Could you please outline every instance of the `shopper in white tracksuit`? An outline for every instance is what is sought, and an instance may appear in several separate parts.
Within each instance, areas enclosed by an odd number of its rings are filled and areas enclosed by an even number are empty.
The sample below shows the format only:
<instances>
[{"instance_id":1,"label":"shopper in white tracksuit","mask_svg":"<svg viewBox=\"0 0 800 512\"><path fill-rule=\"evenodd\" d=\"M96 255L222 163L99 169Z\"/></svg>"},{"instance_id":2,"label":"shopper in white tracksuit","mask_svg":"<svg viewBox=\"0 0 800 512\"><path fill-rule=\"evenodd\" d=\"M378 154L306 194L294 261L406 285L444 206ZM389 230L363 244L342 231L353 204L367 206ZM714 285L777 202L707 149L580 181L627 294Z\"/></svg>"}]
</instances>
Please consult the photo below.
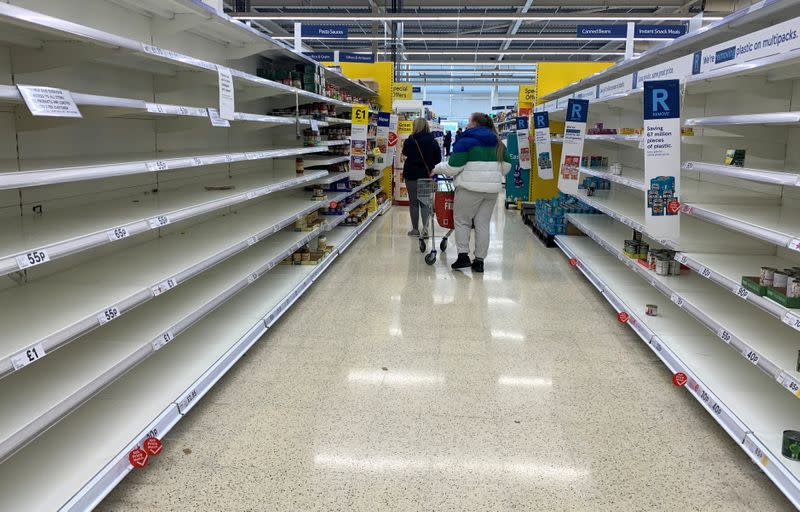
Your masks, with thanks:
<instances>
[{"instance_id":1,"label":"shopper in white tracksuit","mask_svg":"<svg viewBox=\"0 0 800 512\"><path fill-rule=\"evenodd\" d=\"M456 189L454 206L455 236L458 252L458 258L452 265L452 269L471 267L474 272L483 272L484 260L488 254L491 217L497 200L497 196L502 188L502 178L511 168L510 160L505 146L501 141L490 117L482 113L473 113L467 128L456 142L448 160L437 165L433 172L453 177ZM475 232L475 260L471 261L469 255L470 232L474 224Z\"/></svg>"}]
</instances>

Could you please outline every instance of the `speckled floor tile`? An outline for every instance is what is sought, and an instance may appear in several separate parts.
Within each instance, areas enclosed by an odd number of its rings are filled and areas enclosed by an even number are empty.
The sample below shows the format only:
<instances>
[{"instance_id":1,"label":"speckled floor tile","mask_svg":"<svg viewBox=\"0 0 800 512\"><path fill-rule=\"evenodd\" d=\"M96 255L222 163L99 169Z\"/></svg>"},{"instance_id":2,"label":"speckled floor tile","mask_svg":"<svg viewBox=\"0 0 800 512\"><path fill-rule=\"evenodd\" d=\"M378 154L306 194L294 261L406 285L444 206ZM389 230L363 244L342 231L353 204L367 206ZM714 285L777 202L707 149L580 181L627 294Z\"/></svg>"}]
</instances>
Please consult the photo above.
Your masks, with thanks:
<instances>
[{"instance_id":1,"label":"speckled floor tile","mask_svg":"<svg viewBox=\"0 0 800 512\"><path fill-rule=\"evenodd\" d=\"M431 268L405 233L410 227L406 209L394 208L346 252L268 333L165 438L165 452L143 470L132 473L97 508L103 511L347 511L484 512L488 511L605 512L697 511L702 512L787 511L792 505L686 391L675 388L665 367L630 329L617 323L612 308L556 249L545 249L522 224L516 212L497 210L485 274L452 273L447 266L456 257L452 248Z\"/></svg>"}]
</instances>

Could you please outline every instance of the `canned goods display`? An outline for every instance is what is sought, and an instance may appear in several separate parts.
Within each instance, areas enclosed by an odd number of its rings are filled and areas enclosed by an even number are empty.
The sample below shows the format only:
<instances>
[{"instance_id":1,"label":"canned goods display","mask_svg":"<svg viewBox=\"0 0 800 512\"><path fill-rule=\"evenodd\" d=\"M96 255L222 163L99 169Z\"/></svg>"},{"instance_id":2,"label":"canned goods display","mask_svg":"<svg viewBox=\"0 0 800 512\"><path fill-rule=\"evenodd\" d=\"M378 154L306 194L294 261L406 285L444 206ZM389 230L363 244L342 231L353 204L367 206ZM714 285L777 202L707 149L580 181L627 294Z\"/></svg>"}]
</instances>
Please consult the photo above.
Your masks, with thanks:
<instances>
[{"instance_id":1,"label":"canned goods display","mask_svg":"<svg viewBox=\"0 0 800 512\"><path fill-rule=\"evenodd\" d=\"M648 316L657 316L658 314L658 306L654 304L646 304L645 309L645 314Z\"/></svg>"},{"instance_id":2,"label":"canned goods display","mask_svg":"<svg viewBox=\"0 0 800 512\"><path fill-rule=\"evenodd\" d=\"M774 281L774 274L777 269L770 267L761 267L760 274L760 284L763 286L772 286Z\"/></svg>"},{"instance_id":3,"label":"canned goods display","mask_svg":"<svg viewBox=\"0 0 800 512\"><path fill-rule=\"evenodd\" d=\"M776 270L773 275L773 287L778 288L785 288L787 285L788 277L787 273L782 271Z\"/></svg>"}]
</instances>

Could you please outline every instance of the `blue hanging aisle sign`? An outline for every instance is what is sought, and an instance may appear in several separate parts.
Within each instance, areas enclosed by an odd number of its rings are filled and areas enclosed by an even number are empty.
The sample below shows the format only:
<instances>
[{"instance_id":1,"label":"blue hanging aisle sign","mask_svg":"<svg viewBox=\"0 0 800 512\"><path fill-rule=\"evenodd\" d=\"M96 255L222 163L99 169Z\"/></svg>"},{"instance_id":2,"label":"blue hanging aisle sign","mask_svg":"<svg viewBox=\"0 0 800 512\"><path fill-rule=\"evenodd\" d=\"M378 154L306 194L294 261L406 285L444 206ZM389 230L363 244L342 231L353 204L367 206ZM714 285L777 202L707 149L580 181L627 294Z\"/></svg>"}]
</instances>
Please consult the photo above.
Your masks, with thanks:
<instances>
[{"instance_id":1,"label":"blue hanging aisle sign","mask_svg":"<svg viewBox=\"0 0 800 512\"><path fill-rule=\"evenodd\" d=\"M301 36L304 38L325 38L348 39L348 26L344 25L307 25L303 24L301 27Z\"/></svg>"},{"instance_id":2,"label":"blue hanging aisle sign","mask_svg":"<svg viewBox=\"0 0 800 512\"><path fill-rule=\"evenodd\" d=\"M627 24L607 25L577 25L576 30L576 36L579 38L585 38L589 39L596 38L620 38L625 39L627 36Z\"/></svg>"},{"instance_id":3,"label":"blue hanging aisle sign","mask_svg":"<svg viewBox=\"0 0 800 512\"><path fill-rule=\"evenodd\" d=\"M305 52L302 54L316 61L321 62L330 62L334 61L334 52Z\"/></svg>"},{"instance_id":4,"label":"blue hanging aisle sign","mask_svg":"<svg viewBox=\"0 0 800 512\"><path fill-rule=\"evenodd\" d=\"M649 236L659 239L676 240L680 234L680 218L681 138L680 115L680 93L679 80L644 81L644 127L643 134L645 174L645 228Z\"/></svg>"},{"instance_id":5,"label":"blue hanging aisle sign","mask_svg":"<svg viewBox=\"0 0 800 512\"><path fill-rule=\"evenodd\" d=\"M534 143L538 174L539 178L549 180L554 178L553 169L549 115L547 111L533 113L532 117L534 125Z\"/></svg>"},{"instance_id":6,"label":"blue hanging aisle sign","mask_svg":"<svg viewBox=\"0 0 800 512\"><path fill-rule=\"evenodd\" d=\"M687 26L682 24L676 25L657 25L635 24L634 37L636 39L673 39L685 35L687 32Z\"/></svg>"},{"instance_id":7,"label":"blue hanging aisle sign","mask_svg":"<svg viewBox=\"0 0 800 512\"><path fill-rule=\"evenodd\" d=\"M578 181L586 131L586 125L588 117L589 100L569 99L566 111L566 120L560 164L558 189L567 194L576 195L578 191Z\"/></svg>"},{"instance_id":8,"label":"blue hanging aisle sign","mask_svg":"<svg viewBox=\"0 0 800 512\"><path fill-rule=\"evenodd\" d=\"M347 62L370 63L374 63L374 58L373 54L359 54L348 52L339 52L339 62Z\"/></svg>"}]
</instances>

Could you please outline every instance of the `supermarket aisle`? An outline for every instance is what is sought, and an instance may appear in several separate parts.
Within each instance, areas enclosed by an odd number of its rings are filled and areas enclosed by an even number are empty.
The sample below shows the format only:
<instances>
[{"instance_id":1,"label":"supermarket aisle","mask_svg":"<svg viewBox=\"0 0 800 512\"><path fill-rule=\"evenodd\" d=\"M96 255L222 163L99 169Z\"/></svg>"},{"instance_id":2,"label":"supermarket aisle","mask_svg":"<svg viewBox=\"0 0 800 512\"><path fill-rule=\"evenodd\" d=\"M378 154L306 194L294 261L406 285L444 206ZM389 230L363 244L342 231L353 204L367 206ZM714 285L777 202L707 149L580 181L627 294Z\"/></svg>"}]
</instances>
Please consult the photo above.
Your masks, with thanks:
<instances>
[{"instance_id":1,"label":"supermarket aisle","mask_svg":"<svg viewBox=\"0 0 800 512\"><path fill-rule=\"evenodd\" d=\"M258 511L494 510L575 511L693 510L708 511L791 510L791 505L687 393L673 388L669 373L635 335L614 320L612 310L556 249L543 249L522 224L517 213L498 211L485 275L449 272L454 250L432 268L425 265L415 243L403 234L410 228L405 208L393 208L326 273L283 319L165 439L165 453L144 470L132 474L100 505L99 510Z\"/></svg>"}]
</instances>

